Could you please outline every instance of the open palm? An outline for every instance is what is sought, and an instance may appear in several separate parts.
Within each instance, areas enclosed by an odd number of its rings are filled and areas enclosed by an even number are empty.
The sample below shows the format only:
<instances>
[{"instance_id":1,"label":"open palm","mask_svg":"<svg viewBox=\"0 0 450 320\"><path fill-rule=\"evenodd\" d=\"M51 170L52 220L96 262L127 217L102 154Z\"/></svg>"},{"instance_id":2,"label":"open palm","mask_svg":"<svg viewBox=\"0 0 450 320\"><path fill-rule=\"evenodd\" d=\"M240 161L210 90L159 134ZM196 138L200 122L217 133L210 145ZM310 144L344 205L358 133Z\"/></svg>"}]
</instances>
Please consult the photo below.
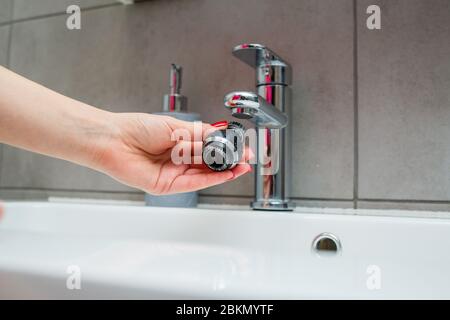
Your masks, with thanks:
<instances>
[{"instance_id":1,"label":"open palm","mask_svg":"<svg viewBox=\"0 0 450 320\"><path fill-rule=\"evenodd\" d=\"M203 139L210 131L220 129L207 124L195 124L202 132L194 132L195 123L182 121L171 117L136 113L123 113L121 114L114 114L113 125L115 132L99 156L99 169L121 182L143 190L151 194L159 195L193 191L219 184L235 179L242 175L251 171L250 165L243 163L237 165L234 169L221 172L213 172L197 160L195 163L193 158L190 164L185 163L175 164L171 156L174 147L181 144L195 155L194 150L201 149ZM177 130L184 130L191 136L191 140L175 141L173 137Z\"/></svg>"}]
</instances>

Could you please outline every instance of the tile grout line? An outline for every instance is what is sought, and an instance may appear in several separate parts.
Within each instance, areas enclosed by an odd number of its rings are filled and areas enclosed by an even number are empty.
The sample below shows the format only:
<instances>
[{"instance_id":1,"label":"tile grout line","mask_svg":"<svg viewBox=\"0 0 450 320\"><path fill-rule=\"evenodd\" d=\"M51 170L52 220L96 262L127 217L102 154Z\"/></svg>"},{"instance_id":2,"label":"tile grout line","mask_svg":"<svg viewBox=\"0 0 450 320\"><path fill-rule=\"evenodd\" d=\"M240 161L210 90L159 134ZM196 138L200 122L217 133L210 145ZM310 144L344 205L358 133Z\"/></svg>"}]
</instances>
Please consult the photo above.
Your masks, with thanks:
<instances>
[{"instance_id":1,"label":"tile grout line","mask_svg":"<svg viewBox=\"0 0 450 320\"><path fill-rule=\"evenodd\" d=\"M371 202L385 202L400 203L409 204L413 203L420 204L449 204L450 206L450 201L444 200L419 200L397 199L363 199L359 198L358 201ZM350 202L354 199L330 198L319 198L297 197L291 197L292 200L309 201L327 201L346 202ZM200 194L200 196L205 197L213 197L230 198L234 198L249 199L253 196L229 195L222 195L206 194L204 195Z\"/></svg>"},{"instance_id":2,"label":"tile grout line","mask_svg":"<svg viewBox=\"0 0 450 320\"><path fill-rule=\"evenodd\" d=\"M12 34L12 24L10 24L9 27L8 34L7 53L7 57L6 64L9 69L10 67L11 52ZM14 13L14 3L13 1L10 10L10 19L13 19Z\"/></svg>"},{"instance_id":3,"label":"tile grout line","mask_svg":"<svg viewBox=\"0 0 450 320\"><path fill-rule=\"evenodd\" d=\"M327 201L346 202L350 202L353 200L352 199L332 198L317 198L297 197L290 197L291 200L310 201ZM231 195L227 195L207 194L201 194L199 196L204 197L208 197L229 198L250 199L254 197L253 196Z\"/></svg>"},{"instance_id":4,"label":"tile grout line","mask_svg":"<svg viewBox=\"0 0 450 320\"><path fill-rule=\"evenodd\" d=\"M8 69L10 69L11 61L11 54L12 38L13 26L11 23L9 26L8 35L7 52L6 65ZM10 11L11 20L14 14L14 5L12 5Z\"/></svg>"},{"instance_id":5,"label":"tile grout line","mask_svg":"<svg viewBox=\"0 0 450 320\"><path fill-rule=\"evenodd\" d=\"M95 190L83 189L85 190L77 189L63 189L41 188L18 187L17 187L0 186L0 191L11 191L38 192L65 192L86 193L109 194L137 195L144 194L144 192L138 191L115 191Z\"/></svg>"},{"instance_id":6,"label":"tile grout line","mask_svg":"<svg viewBox=\"0 0 450 320\"><path fill-rule=\"evenodd\" d=\"M414 204L437 204L450 205L450 201L446 200L423 200L409 199L411 200L404 199L406 200L398 199L377 199L375 198L371 199L367 199L361 198L357 201L363 202L382 203L382 202L389 203L393 203Z\"/></svg>"},{"instance_id":7,"label":"tile grout line","mask_svg":"<svg viewBox=\"0 0 450 320\"><path fill-rule=\"evenodd\" d=\"M10 191L33 191L40 192L38 191L47 192L67 192L86 193L109 194L132 195L137 195L144 194L144 192L136 191L129 191L131 192L123 191L116 191L94 190L85 190L63 189L34 188L9 187L0 187L0 192L1 190ZM381 203L383 202L388 203L418 204L433 204L450 205L450 201L444 200L430 200L386 199L369 199L361 198L357 200L362 202ZM325 198L318 198L296 197L292 197L293 200L306 201L322 201L351 202L353 199ZM246 199L251 199L253 196L232 195L228 195L206 194L204 195L200 194L201 197L235 198Z\"/></svg>"},{"instance_id":8,"label":"tile grout line","mask_svg":"<svg viewBox=\"0 0 450 320\"><path fill-rule=\"evenodd\" d=\"M353 61L354 93L354 159L353 188L353 205L354 209L358 209L359 185L359 111L359 91L358 80L359 82L358 73L358 33L357 4L357 0L353 0L353 20L354 24L353 29Z\"/></svg>"}]
</instances>

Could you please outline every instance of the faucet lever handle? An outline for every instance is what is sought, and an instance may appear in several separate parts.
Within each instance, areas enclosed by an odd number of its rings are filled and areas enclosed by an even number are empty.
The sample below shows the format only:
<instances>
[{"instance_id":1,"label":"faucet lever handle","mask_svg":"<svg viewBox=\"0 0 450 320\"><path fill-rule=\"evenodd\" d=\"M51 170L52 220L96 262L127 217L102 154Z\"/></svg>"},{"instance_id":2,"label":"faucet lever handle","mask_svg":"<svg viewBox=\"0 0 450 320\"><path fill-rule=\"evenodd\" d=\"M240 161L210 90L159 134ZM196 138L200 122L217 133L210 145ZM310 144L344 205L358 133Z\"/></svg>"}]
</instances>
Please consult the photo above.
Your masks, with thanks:
<instances>
[{"instance_id":1,"label":"faucet lever handle","mask_svg":"<svg viewBox=\"0 0 450 320\"><path fill-rule=\"evenodd\" d=\"M291 67L285 60L268 48L260 44L242 44L235 47L232 51L233 55L248 65L256 69L256 81L257 85L273 85L271 84L290 85L292 82Z\"/></svg>"},{"instance_id":2,"label":"faucet lever handle","mask_svg":"<svg viewBox=\"0 0 450 320\"><path fill-rule=\"evenodd\" d=\"M287 66L290 65L286 62L278 55L270 49L260 44L242 44L233 48L233 55L250 66L256 68L261 65L269 64L276 61Z\"/></svg>"}]
</instances>

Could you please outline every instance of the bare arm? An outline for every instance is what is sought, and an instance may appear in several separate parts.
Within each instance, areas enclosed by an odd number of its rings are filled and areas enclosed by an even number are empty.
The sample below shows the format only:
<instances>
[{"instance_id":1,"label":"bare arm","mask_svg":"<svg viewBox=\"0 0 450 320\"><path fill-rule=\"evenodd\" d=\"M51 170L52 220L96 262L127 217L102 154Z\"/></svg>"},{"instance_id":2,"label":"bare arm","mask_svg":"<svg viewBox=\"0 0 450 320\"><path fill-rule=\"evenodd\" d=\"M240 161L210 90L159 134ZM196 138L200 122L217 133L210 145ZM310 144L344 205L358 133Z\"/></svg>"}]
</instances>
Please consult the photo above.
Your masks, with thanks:
<instances>
[{"instance_id":1,"label":"bare arm","mask_svg":"<svg viewBox=\"0 0 450 320\"><path fill-rule=\"evenodd\" d=\"M252 170L248 164L242 163L232 170L223 172L212 172L200 165L174 164L170 157L170 150L178 143L171 138L173 131L180 128L193 132L193 124L168 117L136 113L112 113L88 105L57 93L1 67L0 68L0 142L50 156L66 160L101 171L126 184L154 194L165 194L192 191L218 184L234 179ZM203 123L203 133L214 128Z\"/></svg>"},{"instance_id":2,"label":"bare arm","mask_svg":"<svg viewBox=\"0 0 450 320\"><path fill-rule=\"evenodd\" d=\"M0 66L0 142L13 145L21 148L85 165L89 165L92 161L92 157L95 152L95 143L100 143L105 134L109 131L107 127L110 123L111 113L90 106L57 93L18 75Z\"/></svg>"}]
</instances>

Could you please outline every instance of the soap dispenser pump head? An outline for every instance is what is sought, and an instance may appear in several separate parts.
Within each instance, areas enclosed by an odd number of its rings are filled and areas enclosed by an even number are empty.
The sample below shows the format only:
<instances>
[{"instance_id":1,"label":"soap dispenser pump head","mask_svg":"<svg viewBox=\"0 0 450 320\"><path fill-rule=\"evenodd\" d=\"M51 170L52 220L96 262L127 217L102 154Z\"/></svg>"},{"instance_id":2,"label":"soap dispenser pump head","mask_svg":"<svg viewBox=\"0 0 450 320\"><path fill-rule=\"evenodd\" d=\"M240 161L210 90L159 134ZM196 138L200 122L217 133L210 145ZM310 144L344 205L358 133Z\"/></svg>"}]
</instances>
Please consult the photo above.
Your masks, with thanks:
<instances>
[{"instance_id":1,"label":"soap dispenser pump head","mask_svg":"<svg viewBox=\"0 0 450 320\"><path fill-rule=\"evenodd\" d=\"M163 109L164 112L187 112L187 98L180 93L181 88L182 74L182 67L175 64L171 64L169 76L169 84L170 92L164 96Z\"/></svg>"},{"instance_id":2,"label":"soap dispenser pump head","mask_svg":"<svg viewBox=\"0 0 450 320\"><path fill-rule=\"evenodd\" d=\"M181 85L182 73L182 67L178 65L174 64L171 64L170 74L169 75L169 79L170 83L169 84L170 90L170 94L180 94Z\"/></svg>"}]
</instances>

